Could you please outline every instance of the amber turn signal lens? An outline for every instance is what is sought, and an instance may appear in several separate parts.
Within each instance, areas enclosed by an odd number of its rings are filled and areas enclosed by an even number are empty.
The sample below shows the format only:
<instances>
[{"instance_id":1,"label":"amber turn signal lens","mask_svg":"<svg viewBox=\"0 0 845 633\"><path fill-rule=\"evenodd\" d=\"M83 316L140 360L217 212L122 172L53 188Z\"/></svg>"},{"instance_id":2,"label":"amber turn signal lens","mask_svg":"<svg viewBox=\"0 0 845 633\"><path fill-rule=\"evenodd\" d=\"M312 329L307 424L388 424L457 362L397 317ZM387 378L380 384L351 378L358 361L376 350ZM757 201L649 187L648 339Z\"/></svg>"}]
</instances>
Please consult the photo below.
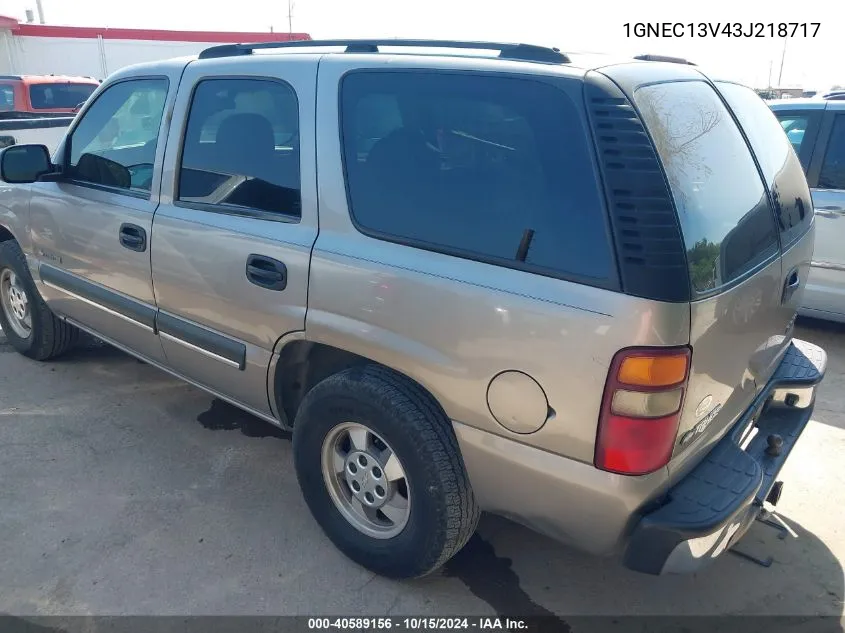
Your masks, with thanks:
<instances>
[{"instance_id":1,"label":"amber turn signal lens","mask_svg":"<svg viewBox=\"0 0 845 633\"><path fill-rule=\"evenodd\" d=\"M665 387L680 383L686 379L689 358L687 354L647 356L629 356L624 359L618 371L617 380L621 383L634 386L655 387Z\"/></svg>"}]
</instances>

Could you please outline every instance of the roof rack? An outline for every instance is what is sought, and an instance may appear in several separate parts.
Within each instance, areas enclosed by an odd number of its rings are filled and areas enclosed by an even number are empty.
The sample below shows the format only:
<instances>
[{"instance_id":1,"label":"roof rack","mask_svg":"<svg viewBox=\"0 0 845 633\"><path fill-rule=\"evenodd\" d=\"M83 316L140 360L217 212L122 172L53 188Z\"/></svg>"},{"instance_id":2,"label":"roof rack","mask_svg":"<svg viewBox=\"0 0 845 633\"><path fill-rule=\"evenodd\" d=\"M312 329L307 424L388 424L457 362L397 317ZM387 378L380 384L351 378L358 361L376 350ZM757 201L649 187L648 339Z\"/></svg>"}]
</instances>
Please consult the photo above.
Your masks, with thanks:
<instances>
[{"instance_id":1,"label":"roof rack","mask_svg":"<svg viewBox=\"0 0 845 633\"><path fill-rule=\"evenodd\" d=\"M645 61L663 62L690 65L695 66L696 64L685 59L681 58L661 55L649 54L640 55L634 56L634 59Z\"/></svg>"},{"instance_id":2,"label":"roof rack","mask_svg":"<svg viewBox=\"0 0 845 633\"><path fill-rule=\"evenodd\" d=\"M845 90L837 90L829 92L823 95L822 98L826 100L845 100Z\"/></svg>"},{"instance_id":3,"label":"roof rack","mask_svg":"<svg viewBox=\"0 0 845 633\"><path fill-rule=\"evenodd\" d=\"M335 47L345 47L346 53L379 53L379 47L403 47L495 50L499 51L499 58L513 60L554 63L569 63L569 58L558 49L528 44L488 42L404 39L338 39L336 40L300 40L273 42L230 44L216 46L203 50L199 55L199 59L219 58L252 54L255 50L298 48Z\"/></svg>"}]
</instances>

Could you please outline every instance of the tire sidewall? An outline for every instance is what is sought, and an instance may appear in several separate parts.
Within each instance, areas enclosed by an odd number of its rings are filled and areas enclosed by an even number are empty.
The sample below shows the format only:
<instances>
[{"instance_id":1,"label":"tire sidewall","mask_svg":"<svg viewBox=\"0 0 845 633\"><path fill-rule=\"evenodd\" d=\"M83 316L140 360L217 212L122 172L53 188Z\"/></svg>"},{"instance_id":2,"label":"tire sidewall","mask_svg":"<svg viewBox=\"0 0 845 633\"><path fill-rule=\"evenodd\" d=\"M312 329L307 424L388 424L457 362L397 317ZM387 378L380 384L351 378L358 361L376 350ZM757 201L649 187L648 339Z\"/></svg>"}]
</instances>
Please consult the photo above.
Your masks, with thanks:
<instances>
[{"instance_id":1,"label":"tire sidewall","mask_svg":"<svg viewBox=\"0 0 845 633\"><path fill-rule=\"evenodd\" d=\"M10 240L0 244L0 272L7 268L12 270L18 277L27 296L31 318L31 330L29 336L25 338L18 336L8 321L4 310L0 306L0 324L7 340L19 353L26 354L31 352L41 333L41 323L38 300L39 295L31 276L25 257L16 241Z\"/></svg>"},{"instance_id":2,"label":"tire sidewall","mask_svg":"<svg viewBox=\"0 0 845 633\"><path fill-rule=\"evenodd\" d=\"M314 394L305 401L294 428L293 447L297 476L305 498L315 518L335 545L355 561L388 576L398 577L422 575L439 556L446 533L446 510L441 499L448 493L433 473L424 449L401 424L401 418L394 418L378 404L349 394L332 393L335 389L325 389L326 393ZM335 505L323 479L321 463L323 442L332 428L345 422L355 422L365 425L380 436L393 449L407 476L411 506L407 524L397 536L389 539L377 539L364 534L347 521Z\"/></svg>"}]
</instances>

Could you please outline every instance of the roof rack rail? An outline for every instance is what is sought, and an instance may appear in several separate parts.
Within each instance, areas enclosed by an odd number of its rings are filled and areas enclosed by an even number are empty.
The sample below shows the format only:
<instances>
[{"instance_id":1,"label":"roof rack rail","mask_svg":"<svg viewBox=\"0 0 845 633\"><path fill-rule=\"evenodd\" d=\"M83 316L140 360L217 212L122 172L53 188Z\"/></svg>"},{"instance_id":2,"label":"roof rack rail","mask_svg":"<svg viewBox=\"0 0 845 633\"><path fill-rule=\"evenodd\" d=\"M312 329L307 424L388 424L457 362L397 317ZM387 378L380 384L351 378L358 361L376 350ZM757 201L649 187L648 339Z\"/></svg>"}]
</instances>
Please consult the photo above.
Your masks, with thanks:
<instances>
[{"instance_id":1,"label":"roof rack rail","mask_svg":"<svg viewBox=\"0 0 845 633\"><path fill-rule=\"evenodd\" d=\"M822 98L826 100L845 100L845 90L835 90L822 95Z\"/></svg>"},{"instance_id":2,"label":"roof rack rail","mask_svg":"<svg viewBox=\"0 0 845 633\"><path fill-rule=\"evenodd\" d=\"M202 51L199 55L199 59L219 58L252 54L256 50L296 48L345 47L346 53L377 53L381 47L451 48L456 49L498 50L501 59L555 63L569 63L569 58L558 49L534 45L517 43L404 39L338 39L334 40L299 40L272 42L228 44L211 47Z\"/></svg>"},{"instance_id":3,"label":"roof rack rail","mask_svg":"<svg viewBox=\"0 0 845 633\"><path fill-rule=\"evenodd\" d=\"M687 60L682 58L669 56L649 54L640 55L634 56L634 59L645 61L663 62L690 65L695 66L696 64Z\"/></svg>"}]
</instances>

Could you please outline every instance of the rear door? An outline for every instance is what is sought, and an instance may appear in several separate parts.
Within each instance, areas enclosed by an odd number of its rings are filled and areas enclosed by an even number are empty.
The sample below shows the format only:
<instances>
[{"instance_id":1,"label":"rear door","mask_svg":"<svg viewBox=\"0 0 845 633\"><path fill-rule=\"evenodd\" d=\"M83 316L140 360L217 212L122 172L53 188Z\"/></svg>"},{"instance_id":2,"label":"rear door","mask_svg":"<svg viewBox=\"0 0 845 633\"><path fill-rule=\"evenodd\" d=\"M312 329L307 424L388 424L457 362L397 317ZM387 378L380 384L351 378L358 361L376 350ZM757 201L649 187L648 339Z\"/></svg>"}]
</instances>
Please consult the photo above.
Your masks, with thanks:
<instances>
[{"instance_id":1,"label":"rear door","mask_svg":"<svg viewBox=\"0 0 845 633\"><path fill-rule=\"evenodd\" d=\"M815 248L811 270L802 306L802 312L816 317L845 320L845 241L845 104L838 102L830 102L827 109L808 176L811 186L817 226Z\"/></svg>"},{"instance_id":2,"label":"rear door","mask_svg":"<svg viewBox=\"0 0 845 633\"><path fill-rule=\"evenodd\" d=\"M809 267L808 242L799 240L811 222L810 201L800 164L773 115L752 91L777 134L775 141L761 148L764 171L784 170L788 179L774 188L773 196L781 196L782 215L797 250L785 265L781 262L779 234L770 198L753 156L733 116L712 85L703 80L646 85L633 94L654 141L673 194L685 242L692 290L690 343L693 349L691 373L678 435L678 444L670 469L679 470L719 438L748 407L775 370L789 342L796 307L795 298ZM785 278L795 274L794 283L788 296L784 295ZM793 222L792 213L808 219L804 224ZM736 100L746 101L741 93Z\"/></svg>"},{"instance_id":3,"label":"rear door","mask_svg":"<svg viewBox=\"0 0 845 633\"><path fill-rule=\"evenodd\" d=\"M161 205L155 214L151 252L152 273L159 315L156 323L168 364L180 374L259 414L268 415L267 373L275 343L286 333L304 329L307 298L310 252L317 235L316 179L314 145L314 107L318 56L261 56L257 55L195 61L188 65L180 83L165 158Z\"/></svg>"}]
</instances>

